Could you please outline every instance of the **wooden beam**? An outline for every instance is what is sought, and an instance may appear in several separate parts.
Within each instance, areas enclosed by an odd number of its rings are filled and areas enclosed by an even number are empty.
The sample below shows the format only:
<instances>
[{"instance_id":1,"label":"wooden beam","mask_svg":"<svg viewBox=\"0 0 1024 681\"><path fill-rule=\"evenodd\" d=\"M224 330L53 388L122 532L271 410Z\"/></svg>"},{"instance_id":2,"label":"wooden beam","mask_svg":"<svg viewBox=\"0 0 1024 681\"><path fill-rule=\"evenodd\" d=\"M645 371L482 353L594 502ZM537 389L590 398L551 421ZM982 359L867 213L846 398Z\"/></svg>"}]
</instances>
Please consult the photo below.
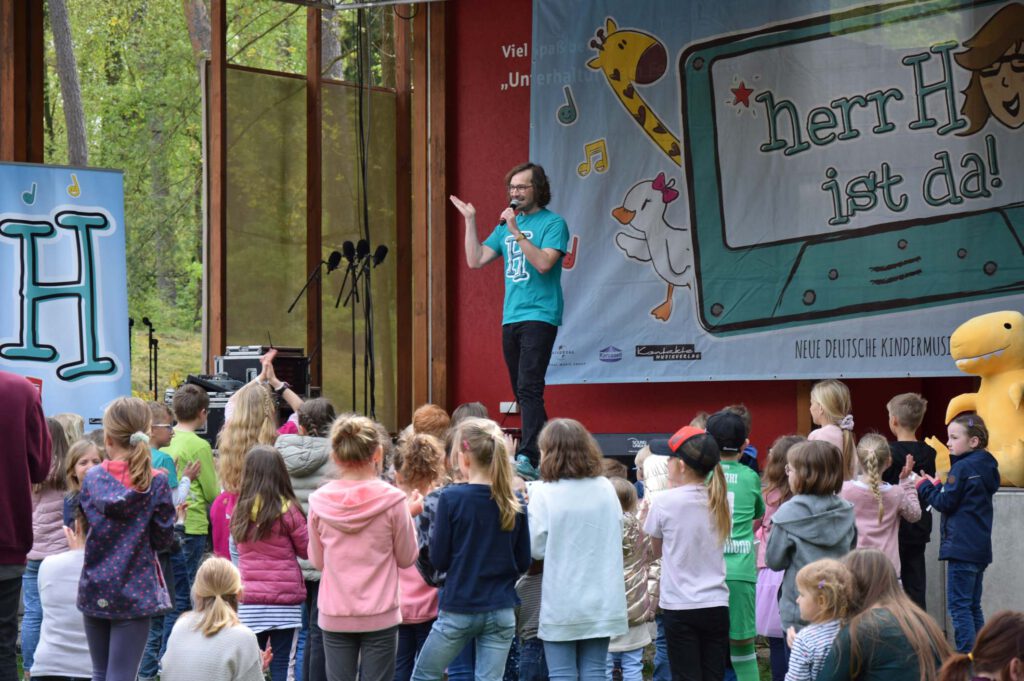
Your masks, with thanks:
<instances>
[{"instance_id":1,"label":"wooden beam","mask_svg":"<svg viewBox=\"0 0 1024 681\"><path fill-rule=\"evenodd\" d=\"M412 282L412 345L410 356L412 367L412 405L418 405L430 401L430 348L429 225L427 205L429 184L428 123L428 13L423 5L417 5L413 25L412 124L411 141L412 175L412 204L424 208L413 213L411 226Z\"/></svg>"},{"instance_id":2,"label":"wooden beam","mask_svg":"<svg viewBox=\"0 0 1024 681\"><path fill-rule=\"evenodd\" d=\"M307 11L307 54L306 77L307 138L306 143L307 171L306 193L307 205L306 246L307 272L320 267L322 259L322 119L321 62L321 39L322 25L321 10L311 6ZM317 276L306 291L306 350L310 357L309 371L311 385L322 386L322 352L320 347L322 338L322 280Z\"/></svg>"},{"instance_id":3,"label":"wooden beam","mask_svg":"<svg viewBox=\"0 0 1024 681\"><path fill-rule=\"evenodd\" d=\"M226 222L227 200L227 177L226 46L226 0L210 0L211 37L211 60L209 68L209 110L208 133L209 144L208 197L208 259L206 268L209 290L208 314L207 365L212 373L213 355L224 354L227 338L226 328L227 288L227 227Z\"/></svg>"},{"instance_id":4,"label":"wooden beam","mask_svg":"<svg viewBox=\"0 0 1024 681\"><path fill-rule=\"evenodd\" d=\"M429 13L429 63L428 86L429 108L429 156L428 160L430 233L428 242L430 249L430 333L431 401L448 410L448 373L447 369L448 349L447 298L448 294L446 221L447 211L445 109L446 81L445 72L446 30L446 3L433 3L426 6Z\"/></svg>"},{"instance_id":5,"label":"wooden beam","mask_svg":"<svg viewBox=\"0 0 1024 681\"><path fill-rule=\"evenodd\" d=\"M43 19L43 2L39 0L0 0L0 161L44 163L43 132L44 44Z\"/></svg>"},{"instance_id":6,"label":"wooden beam","mask_svg":"<svg viewBox=\"0 0 1024 681\"><path fill-rule=\"evenodd\" d=\"M803 435L807 435L813 427L809 411L810 405L810 394L812 386L812 381L804 380L800 380L796 382L796 388L797 392L796 397L796 433Z\"/></svg>"},{"instance_id":7,"label":"wooden beam","mask_svg":"<svg viewBox=\"0 0 1024 681\"><path fill-rule=\"evenodd\" d=\"M403 18L415 10L408 6L407 11L393 12L395 51L396 124L395 137L396 169L395 195L396 233L396 297L397 387L396 416L399 429L411 421L413 405L412 274L412 210L411 127L412 98L411 45L412 30L409 19Z\"/></svg>"}]
</instances>

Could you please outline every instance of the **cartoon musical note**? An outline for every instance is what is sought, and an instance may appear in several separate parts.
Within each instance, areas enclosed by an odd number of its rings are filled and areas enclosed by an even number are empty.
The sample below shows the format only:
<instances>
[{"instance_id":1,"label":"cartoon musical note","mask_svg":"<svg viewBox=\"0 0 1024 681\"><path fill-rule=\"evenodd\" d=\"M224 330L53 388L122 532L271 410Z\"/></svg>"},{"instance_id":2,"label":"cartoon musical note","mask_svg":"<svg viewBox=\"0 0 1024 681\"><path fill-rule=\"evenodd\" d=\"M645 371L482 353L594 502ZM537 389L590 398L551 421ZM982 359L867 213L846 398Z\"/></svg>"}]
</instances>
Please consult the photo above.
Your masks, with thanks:
<instances>
[{"instance_id":1,"label":"cartoon musical note","mask_svg":"<svg viewBox=\"0 0 1024 681\"><path fill-rule=\"evenodd\" d=\"M67 187L67 191L68 195L74 198L80 197L81 190L76 174L71 173L72 184Z\"/></svg>"},{"instance_id":2,"label":"cartoon musical note","mask_svg":"<svg viewBox=\"0 0 1024 681\"><path fill-rule=\"evenodd\" d=\"M32 185L31 191L26 191L22 193L22 201L27 205L33 205L35 201L37 189L37 183L33 182Z\"/></svg>"},{"instance_id":3,"label":"cartoon musical note","mask_svg":"<svg viewBox=\"0 0 1024 681\"><path fill-rule=\"evenodd\" d=\"M574 267L577 257L579 239L578 235L573 235L571 241L571 247L568 253L564 255L562 263L563 270L570 270Z\"/></svg>"},{"instance_id":4,"label":"cartoon musical note","mask_svg":"<svg viewBox=\"0 0 1024 681\"><path fill-rule=\"evenodd\" d=\"M563 88L567 103L561 106L557 111L557 119L560 124L568 126L574 123L577 119L578 113L572 94L571 87L567 85Z\"/></svg>"},{"instance_id":5,"label":"cartoon musical note","mask_svg":"<svg viewBox=\"0 0 1024 681\"><path fill-rule=\"evenodd\" d=\"M608 164L608 155L606 141L605 139L600 139L586 144L584 149L585 155L585 161L578 166L577 172L580 177L585 177L591 172L591 158L597 157L593 165L594 170L599 173L603 173L607 170Z\"/></svg>"}]
</instances>

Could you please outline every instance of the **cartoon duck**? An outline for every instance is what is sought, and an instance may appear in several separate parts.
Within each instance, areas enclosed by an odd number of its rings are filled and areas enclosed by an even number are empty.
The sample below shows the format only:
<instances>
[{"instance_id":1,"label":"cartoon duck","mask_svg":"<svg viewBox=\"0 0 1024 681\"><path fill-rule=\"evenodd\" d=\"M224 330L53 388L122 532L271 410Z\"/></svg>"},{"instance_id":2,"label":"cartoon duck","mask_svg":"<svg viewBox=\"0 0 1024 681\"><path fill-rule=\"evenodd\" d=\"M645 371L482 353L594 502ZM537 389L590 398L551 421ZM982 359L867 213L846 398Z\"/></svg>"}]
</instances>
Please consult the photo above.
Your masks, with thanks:
<instances>
[{"instance_id":1,"label":"cartoon duck","mask_svg":"<svg viewBox=\"0 0 1024 681\"><path fill-rule=\"evenodd\" d=\"M1021 407L1024 396L1024 315L1016 311L1000 311L974 317L957 328L950 338L951 354L961 372L982 377L978 392L958 395L951 400L946 411L946 423L962 412L973 411L980 415L985 422L989 431L988 449L997 461L1003 485L1024 487L1024 411Z\"/></svg>"},{"instance_id":2,"label":"cartoon duck","mask_svg":"<svg viewBox=\"0 0 1024 681\"><path fill-rule=\"evenodd\" d=\"M643 262L650 262L658 276L667 283L666 299L650 311L653 317L663 322L668 321L672 313L673 295L675 287L691 287L693 261L689 229L671 226L664 218L668 205L679 197L679 192L674 188L675 180L667 180L663 171L653 180L644 180L631 187L627 192L620 206L612 210L612 216L621 224L632 229L616 233L615 244L630 258Z\"/></svg>"}]
</instances>

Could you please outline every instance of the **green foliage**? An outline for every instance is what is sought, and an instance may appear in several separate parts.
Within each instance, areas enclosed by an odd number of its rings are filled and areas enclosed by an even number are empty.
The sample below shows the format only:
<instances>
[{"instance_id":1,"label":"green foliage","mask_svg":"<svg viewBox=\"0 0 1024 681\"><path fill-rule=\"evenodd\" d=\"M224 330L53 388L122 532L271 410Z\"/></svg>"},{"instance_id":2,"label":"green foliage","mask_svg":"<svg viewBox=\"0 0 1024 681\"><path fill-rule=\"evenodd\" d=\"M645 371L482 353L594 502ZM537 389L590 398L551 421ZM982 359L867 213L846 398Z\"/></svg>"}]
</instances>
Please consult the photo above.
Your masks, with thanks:
<instances>
[{"instance_id":1,"label":"green foliage","mask_svg":"<svg viewBox=\"0 0 1024 681\"><path fill-rule=\"evenodd\" d=\"M147 315L158 325L189 329L197 328L200 318L202 212L201 207L201 103L198 73L180 0L68 0L68 6L84 102L90 166L124 170L129 311L137 319ZM48 31L45 121L45 162L62 165L68 162L66 131L52 40Z\"/></svg>"}]
</instances>

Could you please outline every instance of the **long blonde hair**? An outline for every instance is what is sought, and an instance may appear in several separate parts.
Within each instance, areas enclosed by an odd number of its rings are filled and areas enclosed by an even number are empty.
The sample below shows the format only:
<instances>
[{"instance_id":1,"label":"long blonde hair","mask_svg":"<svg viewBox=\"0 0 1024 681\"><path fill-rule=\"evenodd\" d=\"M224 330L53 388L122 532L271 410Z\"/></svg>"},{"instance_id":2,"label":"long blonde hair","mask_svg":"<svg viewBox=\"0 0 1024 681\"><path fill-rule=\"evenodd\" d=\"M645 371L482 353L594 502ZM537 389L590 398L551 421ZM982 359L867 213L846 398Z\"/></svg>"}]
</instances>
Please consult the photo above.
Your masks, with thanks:
<instances>
[{"instance_id":1,"label":"long blonde hair","mask_svg":"<svg viewBox=\"0 0 1024 681\"><path fill-rule=\"evenodd\" d=\"M106 460L105 452L89 439L78 439L68 450L66 458L65 475L67 483L67 491L70 493L78 492L81 488L82 481L78 478L75 470L79 460L91 451L95 450L101 461Z\"/></svg>"},{"instance_id":2,"label":"long blonde hair","mask_svg":"<svg viewBox=\"0 0 1024 681\"><path fill-rule=\"evenodd\" d=\"M209 557L202 563L196 575L192 590L193 609L201 617L195 628L208 638L225 628L241 624L237 614L238 600L242 585L239 570L228 560L221 557Z\"/></svg>"},{"instance_id":3,"label":"long blonde hair","mask_svg":"<svg viewBox=\"0 0 1024 681\"><path fill-rule=\"evenodd\" d=\"M867 478L868 485L878 504L878 521L882 520L884 513L884 504L881 490L882 472L888 467L888 463L891 459L891 453L888 443L885 438L876 433L869 433L861 438L857 445L856 453L859 469Z\"/></svg>"},{"instance_id":4,"label":"long blonde hair","mask_svg":"<svg viewBox=\"0 0 1024 681\"><path fill-rule=\"evenodd\" d=\"M475 418L467 418L458 424L454 440L454 447L467 454L480 468L488 471L491 479L491 497L498 506L502 531L512 531L515 526L516 516L523 509L512 488L513 472L506 447L504 435L497 423L489 419Z\"/></svg>"},{"instance_id":5,"label":"long blonde hair","mask_svg":"<svg viewBox=\"0 0 1024 681\"><path fill-rule=\"evenodd\" d=\"M840 428L842 435L842 445L841 449L844 471L844 479L851 479L853 475L855 455L855 439L852 429L852 401L848 387L840 381L832 379L820 381L813 386L810 395L811 400L818 403L822 407L823 413L830 423ZM848 428L843 425L848 418L850 424Z\"/></svg>"},{"instance_id":6,"label":"long blonde hair","mask_svg":"<svg viewBox=\"0 0 1024 681\"><path fill-rule=\"evenodd\" d=\"M151 426L151 413L146 402L136 397L123 397L115 399L106 409L103 418L104 435L121 448L129 452L128 463L132 487L140 491L145 491L149 489L153 476L152 463L147 434Z\"/></svg>"},{"instance_id":7,"label":"long blonde hair","mask_svg":"<svg viewBox=\"0 0 1024 681\"><path fill-rule=\"evenodd\" d=\"M276 441L275 407L268 391L259 384L252 383L241 388L235 396L235 406L232 416L224 425L217 439L219 478L225 491L237 493L241 485L242 469L246 453L254 446L260 444L272 445Z\"/></svg>"}]
</instances>

